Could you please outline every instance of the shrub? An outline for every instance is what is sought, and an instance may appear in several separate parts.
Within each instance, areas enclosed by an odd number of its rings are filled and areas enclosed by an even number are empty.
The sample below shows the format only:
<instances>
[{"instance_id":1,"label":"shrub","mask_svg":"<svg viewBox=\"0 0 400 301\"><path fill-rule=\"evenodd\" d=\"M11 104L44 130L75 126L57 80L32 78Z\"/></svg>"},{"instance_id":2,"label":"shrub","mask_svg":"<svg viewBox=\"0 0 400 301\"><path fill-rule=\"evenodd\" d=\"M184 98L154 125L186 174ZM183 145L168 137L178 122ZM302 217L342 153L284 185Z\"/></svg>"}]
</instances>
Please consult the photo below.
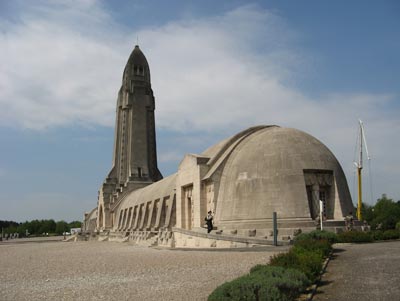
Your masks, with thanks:
<instances>
[{"instance_id":1,"label":"shrub","mask_svg":"<svg viewBox=\"0 0 400 301\"><path fill-rule=\"evenodd\" d=\"M310 281L314 282L317 278L320 272L322 265L323 257L321 252L307 251L293 248L287 253L283 253L273 256L270 261L270 266L279 266L287 268L293 268L298 270L304 273Z\"/></svg>"},{"instance_id":2,"label":"shrub","mask_svg":"<svg viewBox=\"0 0 400 301\"><path fill-rule=\"evenodd\" d=\"M269 265L257 265L252 268L249 274L223 284L215 289L208 299L209 300L295 300L306 288L311 283L315 281L318 277L322 268L323 258L329 254L332 248L331 244L338 240L337 235L333 233L324 231L312 231L312 232L296 236L295 245L291 248L289 252L275 255L271 258Z\"/></svg>"},{"instance_id":3,"label":"shrub","mask_svg":"<svg viewBox=\"0 0 400 301\"><path fill-rule=\"evenodd\" d=\"M400 231L398 230L388 230L384 231L380 230L376 230L371 232L371 236L372 236L374 240L382 240L399 239L400 237Z\"/></svg>"},{"instance_id":4,"label":"shrub","mask_svg":"<svg viewBox=\"0 0 400 301\"><path fill-rule=\"evenodd\" d=\"M328 256L332 249L332 247L328 240L324 239L317 240L313 239L302 239L304 240L297 241L293 247L294 251L299 252L303 251L302 250L306 251L319 252L321 253L322 257L324 257Z\"/></svg>"},{"instance_id":5,"label":"shrub","mask_svg":"<svg viewBox=\"0 0 400 301\"><path fill-rule=\"evenodd\" d=\"M309 282L306 276L299 271L291 269L285 269L281 267L275 267L264 265L257 265L251 269L250 274L236 279L230 282L225 283L215 289L208 298L208 300L292 300L305 290Z\"/></svg>"},{"instance_id":6,"label":"shrub","mask_svg":"<svg viewBox=\"0 0 400 301\"><path fill-rule=\"evenodd\" d=\"M317 230L315 230L308 233L302 233L295 237L295 242L297 241L313 239L316 240L326 240L331 244L336 243L338 239L336 234L332 232Z\"/></svg>"},{"instance_id":7,"label":"shrub","mask_svg":"<svg viewBox=\"0 0 400 301\"><path fill-rule=\"evenodd\" d=\"M255 283L254 279L252 279L247 275L233 280L234 281L227 282L223 284L218 287L209 295L208 300L212 301L215 300L222 300L220 301L229 300L256 300L255 295L259 291L260 287L259 283Z\"/></svg>"},{"instance_id":8,"label":"shrub","mask_svg":"<svg viewBox=\"0 0 400 301\"><path fill-rule=\"evenodd\" d=\"M371 242L375 239L374 238L372 234L368 232L352 231L346 231L348 232L343 232L337 235L338 239L339 242L346 243L356 243Z\"/></svg>"},{"instance_id":9,"label":"shrub","mask_svg":"<svg viewBox=\"0 0 400 301\"><path fill-rule=\"evenodd\" d=\"M400 231L398 230L387 230L383 232L383 240L399 239L400 237Z\"/></svg>"},{"instance_id":10,"label":"shrub","mask_svg":"<svg viewBox=\"0 0 400 301\"><path fill-rule=\"evenodd\" d=\"M307 286L311 283L305 274L297 269L280 267L280 266L261 265L257 265L250 270L250 275L258 275L267 279L270 279L270 283L278 287L279 291L287 297L292 298L296 297L305 290Z\"/></svg>"},{"instance_id":11,"label":"shrub","mask_svg":"<svg viewBox=\"0 0 400 301\"><path fill-rule=\"evenodd\" d=\"M372 237L373 237L374 240L383 240L383 231L379 230L375 230L375 231L370 232Z\"/></svg>"},{"instance_id":12,"label":"shrub","mask_svg":"<svg viewBox=\"0 0 400 301\"><path fill-rule=\"evenodd\" d=\"M303 285L309 285L310 283L306 276L300 271L293 269L286 269L282 267L278 266L273 266L259 264L251 268L250 273L251 274L260 274L266 277L271 278L289 278L289 279L301 281Z\"/></svg>"}]
</instances>

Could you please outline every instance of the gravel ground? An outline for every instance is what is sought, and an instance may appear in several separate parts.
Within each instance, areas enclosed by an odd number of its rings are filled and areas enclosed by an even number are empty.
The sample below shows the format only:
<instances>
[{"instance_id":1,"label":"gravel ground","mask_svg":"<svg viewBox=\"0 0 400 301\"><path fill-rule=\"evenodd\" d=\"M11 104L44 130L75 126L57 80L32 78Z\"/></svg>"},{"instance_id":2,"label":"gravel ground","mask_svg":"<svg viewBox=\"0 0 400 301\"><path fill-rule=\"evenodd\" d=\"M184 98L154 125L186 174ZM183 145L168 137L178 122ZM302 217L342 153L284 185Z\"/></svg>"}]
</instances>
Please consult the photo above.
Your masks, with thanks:
<instances>
[{"instance_id":1,"label":"gravel ground","mask_svg":"<svg viewBox=\"0 0 400 301\"><path fill-rule=\"evenodd\" d=\"M286 249L281 247L277 248L272 247L252 249L244 251L225 251L163 250L134 246L124 243L102 242L26 242L22 243L0 243L0 300L141 300L206 300L208 296L218 285L248 272L251 267L259 263L266 263L273 254Z\"/></svg>"}]
</instances>

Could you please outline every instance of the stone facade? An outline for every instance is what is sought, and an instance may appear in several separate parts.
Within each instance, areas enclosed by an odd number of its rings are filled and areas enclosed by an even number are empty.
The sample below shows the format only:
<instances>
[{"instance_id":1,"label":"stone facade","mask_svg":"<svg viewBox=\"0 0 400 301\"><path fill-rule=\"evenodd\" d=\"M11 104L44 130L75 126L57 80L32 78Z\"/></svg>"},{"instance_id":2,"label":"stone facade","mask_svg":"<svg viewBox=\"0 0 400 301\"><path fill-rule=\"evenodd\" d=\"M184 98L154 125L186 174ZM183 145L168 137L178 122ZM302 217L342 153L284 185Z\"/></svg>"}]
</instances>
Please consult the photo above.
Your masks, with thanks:
<instances>
[{"instance_id":1,"label":"stone facade","mask_svg":"<svg viewBox=\"0 0 400 301\"><path fill-rule=\"evenodd\" d=\"M113 165L99 192L97 208L85 216L84 230L99 239L129 241L160 245L186 247L262 245L271 241L272 220L273 212L277 212L280 237L291 236L299 229L306 231L312 230L319 211L319 201L322 200L326 228L336 231L344 226L342 218L354 209L344 173L338 161L328 148L315 138L299 130L270 125L249 128L209 148L201 154L187 154L179 164L177 172L163 179L157 167L154 114L155 104L150 81L150 70L146 59L137 45L132 53L124 70L123 81L117 101L115 139ZM205 233L204 218L209 210L213 212L216 231L210 234Z\"/></svg>"}]
</instances>

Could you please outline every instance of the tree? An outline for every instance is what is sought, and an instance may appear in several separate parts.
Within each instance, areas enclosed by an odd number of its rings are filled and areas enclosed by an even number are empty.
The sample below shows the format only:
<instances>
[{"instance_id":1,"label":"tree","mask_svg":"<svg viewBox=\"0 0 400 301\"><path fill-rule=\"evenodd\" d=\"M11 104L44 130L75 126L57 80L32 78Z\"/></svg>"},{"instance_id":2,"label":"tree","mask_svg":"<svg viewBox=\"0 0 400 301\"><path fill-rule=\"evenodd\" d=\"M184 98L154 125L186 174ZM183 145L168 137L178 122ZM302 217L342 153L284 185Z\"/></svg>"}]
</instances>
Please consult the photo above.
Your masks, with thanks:
<instances>
[{"instance_id":1,"label":"tree","mask_svg":"<svg viewBox=\"0 0 400 301\"><path fill-rule=\"evenodd\" d=\"M0 228L7 228L11 226L17 227L20 224L14 221L6 221L0 220Z\"/></svg>"},{"instance_id":2,"label":"tree","mask_svg":"<svg viewBox=\"0 0 400 301\"><path fill-rule=\"evenodd\" d=\"M81 228L81 226L82 222L78 221L73 221L69 223L69 227L72 228Z\"/></svg>"},{"instance_id":3,"label":"tree","mask_svg":"<svg viewBox=\"0 0 400 301\"><path fill-rule=\"evenodd\" d=\"M56 227L55 232L60 235L61 235L65 232L69 232L70 229L68 223L62 220L63 221L59 221L56 223Z\"/></svg>"},{"instance_id":4,"label":"tree","mask_svg":"<svg viewBox=\"0 0 400 301\"><path fill-rule=\"evenodd\" d=\"M362 203L361 211L362 217L362 219L368 222L368 224L372 224L371 223L374 218L374 207L365 203Z\"/></svg>"},{"instance_id":5,"label":"tree","mask_svg":"<svg viewBox=\"0 0 400 301\"><path fill-rule=\"evenodd\" d=\"M380 228L383 230L390 229L395 229L396 223L400 221L400 202L395 202L391 199L387 198L386 194L383 194L381 198L377 200L377 203L370 209L370 213L367 209L366 213L371 220L369 221L373 229Z\"/></svg>"},{"instance_id":6,"label":"tree","mask_svg":"<svg viewBox=\"0 0 400 301\"><path fill-rule=\"evenodd\" d=\"M48 220L41 220L41 225L38 231L39 233L37 234L48 233L55 233L56 231L56 222L52 219Z\"/></svg>"},{"instance_id":7,"label":"tree","mask_svg":"<svg viewBox=\"0 0 400 301\"><path fill-rule=\"evenodd\" d=\"M33 220L29 222L27 222L28 224L28 229L29 233L36 235L36 234L40 234L39 230L40 230L41 225L40 221L36 219L37 220Z\"/></svg>"}]
</instances>

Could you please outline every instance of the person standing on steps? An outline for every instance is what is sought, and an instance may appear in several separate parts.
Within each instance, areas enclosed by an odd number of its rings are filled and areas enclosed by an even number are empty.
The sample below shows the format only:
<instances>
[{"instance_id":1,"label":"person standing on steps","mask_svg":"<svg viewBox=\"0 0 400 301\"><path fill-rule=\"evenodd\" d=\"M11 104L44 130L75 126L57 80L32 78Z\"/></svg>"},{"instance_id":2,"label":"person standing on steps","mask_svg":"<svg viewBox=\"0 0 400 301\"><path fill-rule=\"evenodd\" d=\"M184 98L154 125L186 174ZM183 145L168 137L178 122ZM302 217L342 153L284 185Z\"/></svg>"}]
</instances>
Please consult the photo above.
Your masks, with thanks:
<instances>
[{"instance_id":1,"label":"person standing on steps","mask_svg":"<svg viewBox=\"0 0 400 301\"><path fill-rule=\"evenodd\" d=\"M213 219L212 212L210 211L208 211L208 215L205 217L206 225L207 223L207 228L208 232L206 233L210 233L213 229Z\"/></svg>"}]
</instances>

